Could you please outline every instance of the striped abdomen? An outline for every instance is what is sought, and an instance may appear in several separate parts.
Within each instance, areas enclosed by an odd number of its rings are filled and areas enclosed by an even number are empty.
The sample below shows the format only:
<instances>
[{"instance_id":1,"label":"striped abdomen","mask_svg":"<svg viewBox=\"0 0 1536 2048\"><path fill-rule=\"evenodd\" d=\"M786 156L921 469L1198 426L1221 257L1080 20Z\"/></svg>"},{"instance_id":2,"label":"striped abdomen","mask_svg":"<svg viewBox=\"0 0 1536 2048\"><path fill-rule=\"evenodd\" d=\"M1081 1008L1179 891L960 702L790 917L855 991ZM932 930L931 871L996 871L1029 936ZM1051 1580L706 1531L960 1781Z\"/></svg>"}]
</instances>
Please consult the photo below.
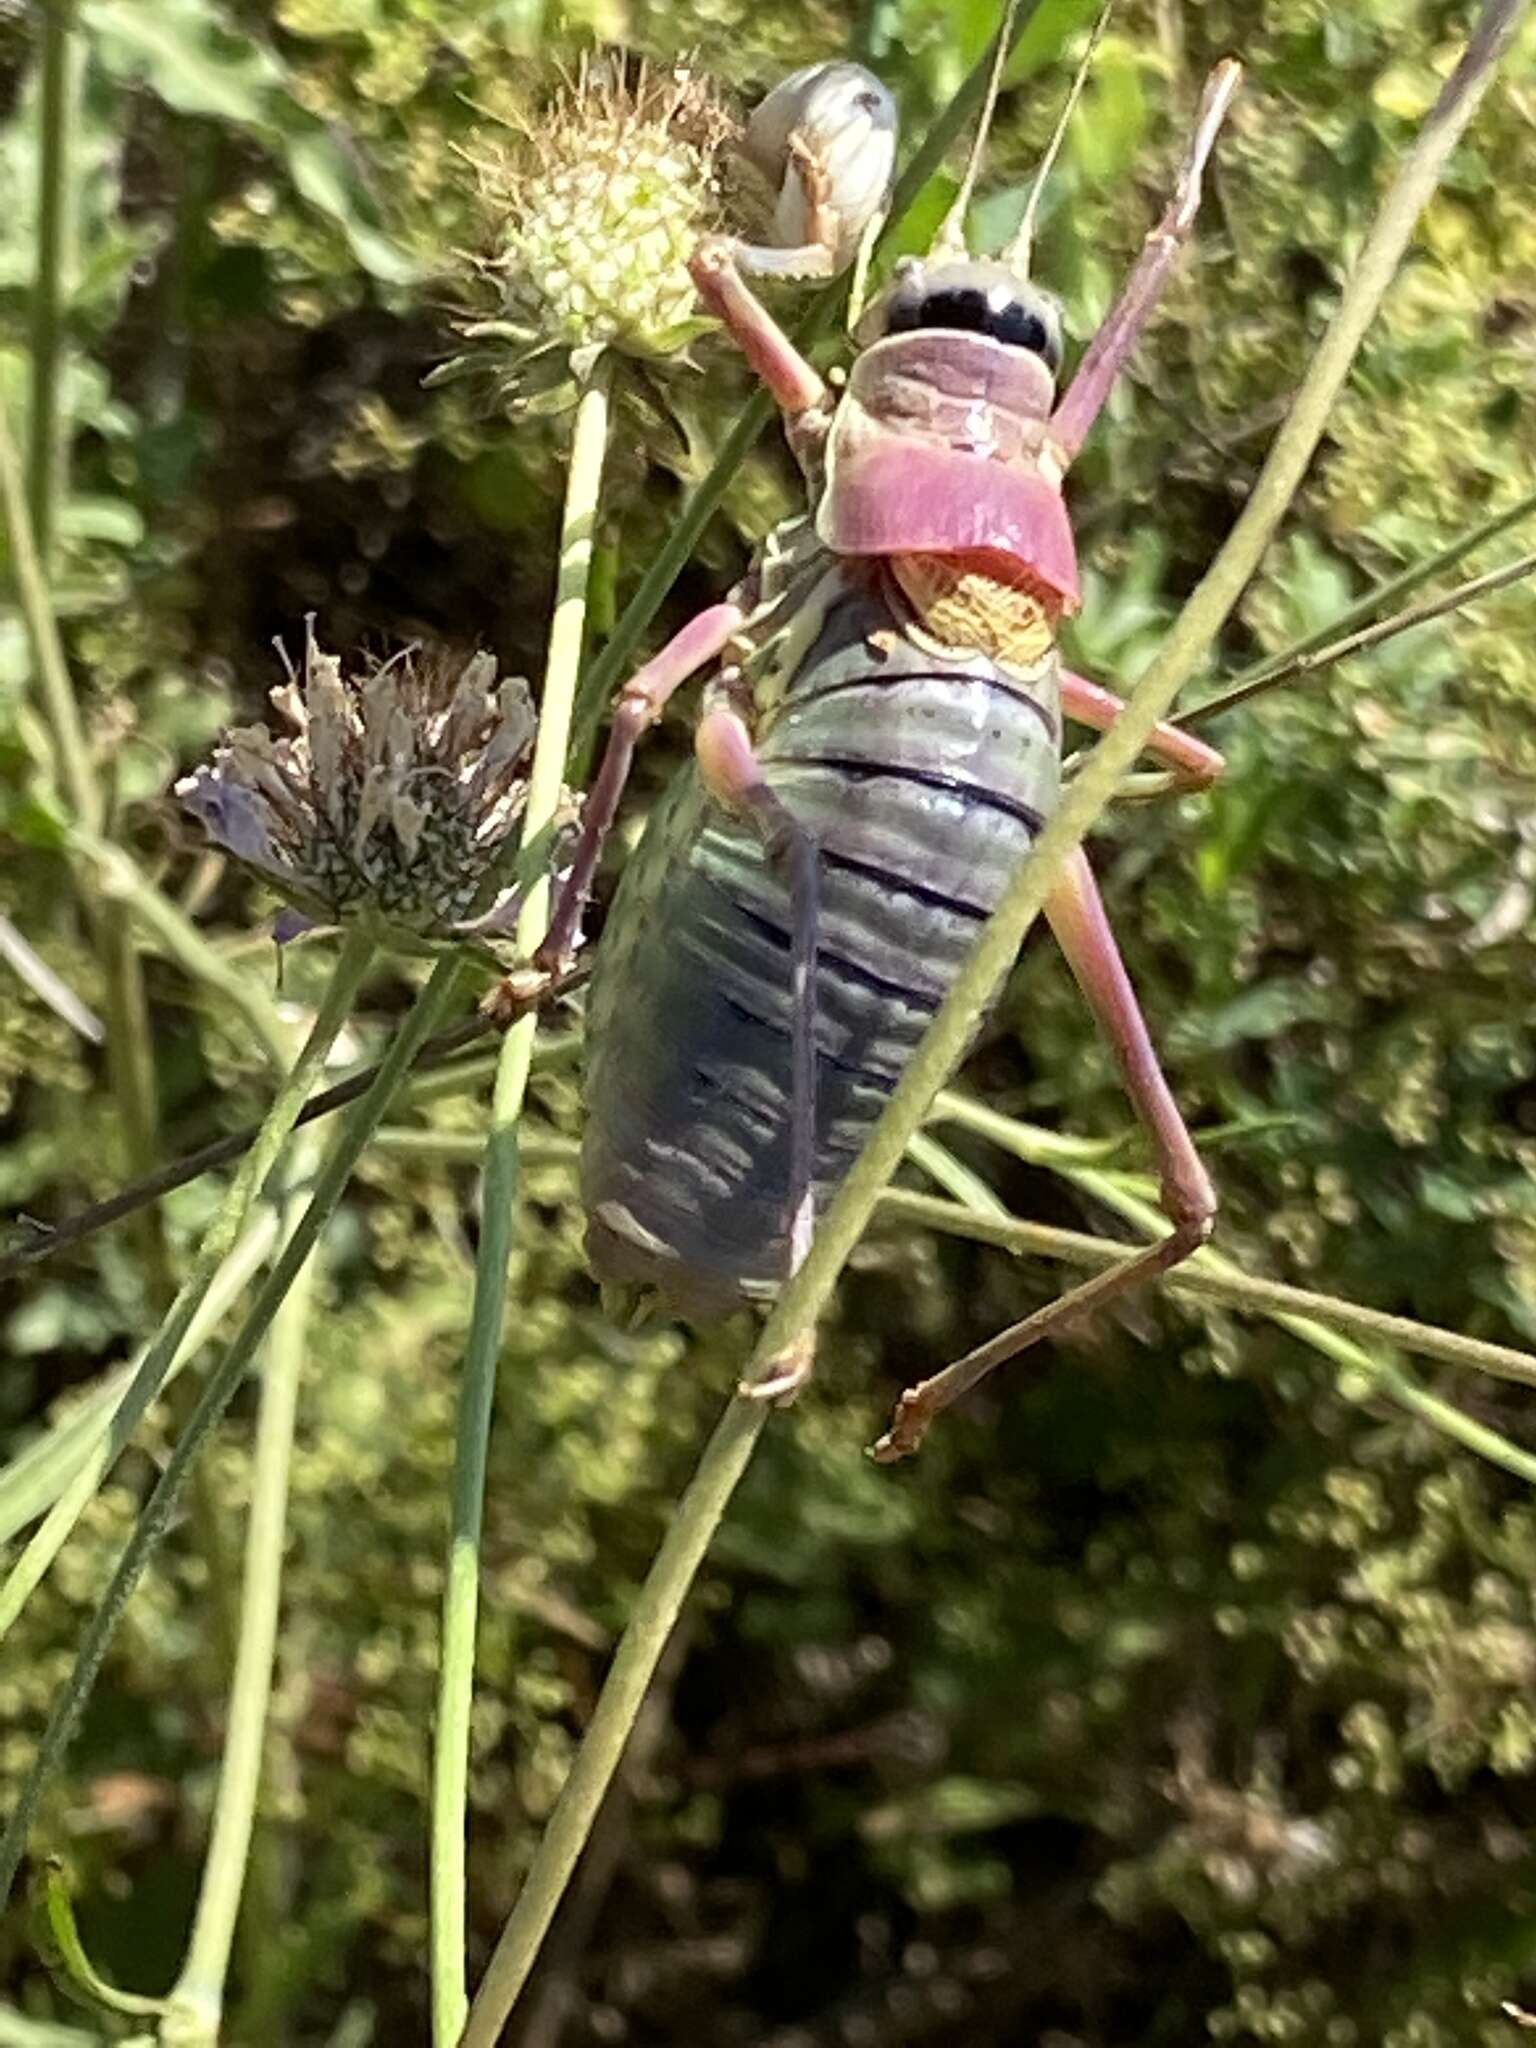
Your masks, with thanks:
<instances>
[{"instance_id":1,"label":"striped abdomen","mask_svg":"<svg viewBox=\"0 0 1536 2048\"><path fill-rule=\"evenodd\" d=\"M1024 681L982 655L954 656L914 630L909 608L883 577L830 563L817 597L819 626L759 728L757 750L770 786L813 835L819 850L817 1207L849 1166L979 930L1057 798L1060 715L1053 653L1047 650ZM588 1115L582 1173L590 1258L600 1278L649 1285L683 1311L706 1315L773 1292L782 1279L789 1184L790 912L787 889L751 826L716 804L689 766L657 808L621 882L595 961L588 1015Z\"/></svg>"}]
</instances>

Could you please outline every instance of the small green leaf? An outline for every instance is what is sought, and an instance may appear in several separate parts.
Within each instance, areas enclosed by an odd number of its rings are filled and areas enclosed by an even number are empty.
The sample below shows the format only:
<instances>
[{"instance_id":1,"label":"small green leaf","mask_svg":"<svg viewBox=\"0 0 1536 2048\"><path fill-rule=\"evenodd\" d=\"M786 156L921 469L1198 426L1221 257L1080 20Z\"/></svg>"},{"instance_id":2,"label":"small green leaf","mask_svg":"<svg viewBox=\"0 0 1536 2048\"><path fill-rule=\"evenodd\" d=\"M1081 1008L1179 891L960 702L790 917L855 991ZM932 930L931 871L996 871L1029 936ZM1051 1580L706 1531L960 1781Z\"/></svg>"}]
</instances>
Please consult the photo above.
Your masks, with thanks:
<instances>
[{"instance_id":1,"label":"small green leaf","mask_svg":"<svg viewBox=\"0 0 1536 2048\"><path fill-rule=\"evenodd\" d=\"M1141 153L1146 127L1146 103L1142 83L1140 58L1134 49L1118 39L1107 39L1097 54L1082 103L1070 127L1067 146L1089 180L1102 187L1114 185L1126 175Z\"/></svg>"},{"instance_id":2,"label":"small green leaf","mask_svg":"<svg viewBox=\"0 0 1536 2048\"><path fill-rule=\"evenodd\" d=\"M142 2017L158 2016L167 2010L166 2001L124 1992L100 1976L89 1961L79 1935L61 1864L52 1858L41 1866L33 1885L34 1932L42 1959L62 1990L79 2002L121 2014Z\"/></svg>"},{"instance_id":3,"label":"small green leaf","mask_svg":"<svg viewBox=\"0 0 1536 2048\"><path fill-rule=\"evenodd\" d=\"M157 0L152 8L125 0L85 0L82 17L102 66L120 82L144 85L178 112L250 130L284 160L298 194L341 229L362 267L381 282L404 285L419 276L419 268L370 218L374 210L357 166L325 124L303 112L279 56L249 33L235 28L210 0Z\"/></svg>"},{"instance_id":4,"label":"small green leaf","mask_svg":"<svg viewBox=\"0 0 1536 2048\"><path fill-rule=\"evenodd\" d=\"M270 96L285 85L285 72L275 57L250 35L232 33L203 0L157 0L154 6L135 4L135 0L86 0L81 17L101 64L119 81L142 83L178 112L260 129L271 120Z\"/></svg>"},{"instance_id":5,"label":"small green leaf","mask_svg":"<svg viewBox=\"0 0 1536 2048\"><path fill-rule=\"evenodd\" d=\"M126 550L139 546L145 537L144 522L137 508L126 500L104 496L73 495L61 506L58 517L58 531L66 537L103 542Z\"/></svg>"},{"instance_id":6,"label":"small green leaf","mask_svg":"<svg viewBox=\"0 0 1536 2048\"><path fill-rule=\"evenodd\" d=\"M361 216L366 202L353 167L344 152L323 128L317 126L305 133L284 134L281 145L297 190L315 209L330 216L340 226L360 263L373 276L385 283L406 284L419 276L419 267L380 231Z\"/></svg>"},{"instance_id":7,"label":"small green leaf","mask_svg":"<svg viewBox=\"0 0 1536 2048\"><path fill-rule=\"evenodd\" d=\"M5 833L19 844L50 852L62 852L68 845L68 821L50 798L34 790L4 807L3 816Z\"/></svg>"},{"instance_id":8,"label":"small green leaf","mask_svg":"<svg viewBox=\"0 0 1536 2048\"><path fill-rule=\"evenodd\" d=\"M1099 0L1043 0L1033 14L1019 38L1005 71L1005 85L1012 86L1022 82L1059 57L1070 37L1090 22L1097 10Z\"/></svg>"},{"instance_id":9,"label":"small green leaf","mask_svg":"<svg viewBox=\"0 0 1536 2048\"><path fill-rule=\"evenodd\" d=\"M884 1802L865 1815L860 1830L870 1840L887 1840L906 1835L951 1835L981 1832L1025 1818L1039 1811L1039 1797L1027 1786L953 1775L902 1796Z\"/></svg>"}]
</instances>

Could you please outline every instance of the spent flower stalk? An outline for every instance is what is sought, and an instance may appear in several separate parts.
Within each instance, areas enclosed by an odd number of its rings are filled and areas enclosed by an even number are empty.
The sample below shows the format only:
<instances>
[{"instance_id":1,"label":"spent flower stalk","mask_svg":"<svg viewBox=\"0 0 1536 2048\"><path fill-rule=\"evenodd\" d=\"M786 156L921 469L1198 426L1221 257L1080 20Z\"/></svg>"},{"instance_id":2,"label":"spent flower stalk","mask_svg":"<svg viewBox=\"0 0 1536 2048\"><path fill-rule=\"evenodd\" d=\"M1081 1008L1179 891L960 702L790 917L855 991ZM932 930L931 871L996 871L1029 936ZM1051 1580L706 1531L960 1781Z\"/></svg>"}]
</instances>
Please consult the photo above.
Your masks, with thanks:
<instances>
[{"instance_id":1,"label":"spent flower stalk","mask_svg":"<svg viewBox=\"0 0 1536 2048\"><path fill-rule=\"evenodd\" d=\"M484 1491L519 1165L518 1132L532 1063L537 1017L530 1013L508 1029L498 1058L481 1184L482 1214L471 1319L460 1392L434 1735L431 1864L431 1946L433 2037L437 2048L451 2048L463 2026L468 2004L465 1975L466 1847L469 1753ZM525 826L529 839L542 828L560 800L585 632L595 534L608 438L612 363L598 359L577 408L568 467L556 593ZM517 927L520 950L531 956L548 927L551 891L547 878L531 888Z\"/></svg>"}]
</instances>

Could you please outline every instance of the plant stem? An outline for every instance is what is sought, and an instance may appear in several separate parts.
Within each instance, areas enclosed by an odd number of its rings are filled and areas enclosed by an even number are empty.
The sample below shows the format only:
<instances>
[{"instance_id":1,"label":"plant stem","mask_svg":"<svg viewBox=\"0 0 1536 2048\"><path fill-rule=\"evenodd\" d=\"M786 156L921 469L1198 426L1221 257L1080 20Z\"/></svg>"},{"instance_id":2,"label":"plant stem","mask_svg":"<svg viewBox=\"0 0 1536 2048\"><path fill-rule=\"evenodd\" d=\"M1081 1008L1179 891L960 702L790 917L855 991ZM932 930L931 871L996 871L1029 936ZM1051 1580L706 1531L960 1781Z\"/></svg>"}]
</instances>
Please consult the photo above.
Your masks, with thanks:
<instances>
[{"instance_id":1,"label":"plant stem","mask_svg":"<svg viewBox=\"0 0 1536 2048\"><path fill-rule=\"evenodd\" d=\"M57 508L65 486L68 424L62 417L61 395L66 304L74 283L76 230L73 149L84 56L76 32L76 0L43 0L39 58L39 94L37 256L31 303L30 334L31 375L28 495L37 553L45 565L52 557L57 525Z\"/></svg>"},{"instance_id":2,"label":"plant stem","mask_svg":"<svg viewBox=\"0 0 1536 2048\"><path fill-rule=\"evenodd\" d=\"M1265 1315L1343 1368L1368 1374L1392 1399L1521 1479L1536 1478L1536 1457L1419 1386L1395 1358L1362 1348L1343 1333L1352 1331L1464 1368L1525 1385L1536 1385L1536 1356L1325 1295L1249 1276L1213 1247L1204 1247L1168 1277L1166 1285ZM939 1097L940 1115L1031 1163L1045 1164L1150 1237L1167 1230L1167 1220L1148 1197L1155 1191L1148 1178L1039 1155L1037 1139L1050 1136L955 1092ZM1079 1248L1103 1242L1009 1219L992 1241L1073 1260ZM911 1206L925 1199L890 1190L886 1198L912 1219L986 1238L995 1218L976 1217L977 1229Z\"/></svg>"},{"instance_id":3,"label":"plant stem","mask_svg":"<svg viewBox=\"0 0 1536 2048\"><path fill-rule=\"evenodd\" d=\"M275 1314L268 1342L256 1423L237 1642L218 1789L191 1940L160 2029L161 2040L184 2048L216 2048L222 2022L224 1990L245 1879L260 1781L278 1627L290 1464L298 1397L318 1254L303 1266ZM298 1223L301 1203L290 1195L286 1221L289 1231ZM295 1160L294 1182L307 1178L306 1163Z\"/></svg>"},{"instance_id":4,"label":"plant stem","mask_svg":"<svg viewBox=\"0 0 1536 2048\"><path fill-rule=\"evenodd\" d=\"M167 1312L114 1413L102 1457L105 1470L125 1446L166 1379L173 1359L183 1349L193 1320L233 1248L248 1213L277 1160L334 1039L345 1022L373 954L372 939L356 933L345 942L307 1040L277 1092L255 1142L245 1156L201 1242L191 1270ZM60 1502L33 1543L50 1545L51 1557L90 1496L77 1486ZM11 1620L14 1598L10 1581L0 1592L0 1613ZM12 1576L36 1570L36 1563L24 1553Z\"/></svg>"},{"instance_id":5,"label":"plant stem","mask_svg":"<svg viewBox=\"0 0 1536 2048\"><path fill-rule=\"evenodd\" d=\"M1351 1331L1461 1367L1536 1386L1536 1357L1324 1294L1248 1275L1231 1260L1205 1247L1179 1266L1161 1283L1167 1290L1245 1313L1266 1316L1342 1365L1367 1373L1397 1399L1408 1390L1410 1407L1431 1402L1436 1424L1527 1482L1536 1481L1536 1456L1421 1389L1398 1363L1346 1340ZM881 1200L881 1214L1022 1253L1100 1269L1126 1258L1129 1247L1112 1241L901 1189L888 1189ZM1154 1206L1110 1185L1116 1177L1086 1173L1068 1176L1152 1236L1167 1228Z\"/></svg>"},{"instance_id":6,"label":"plant stem","mask_svg":"<svg viewBox=\"0 0 1536 2048\"><path fill-rule=\"evenodd\" d=\"M1530 0L1487 0L1467 49L1436 101L1382 203L1339 304L1241 516L1111 729L1099 741L977 941L817 1231L809 1255L785 1287L744 1376L762 1378L809 1333L935 1096L959 1063L1067 856L1075 849L1200 661L1261 560L1321 437L1329 412L1445 162L1486 90ZM491 2048L513 2008L619 1758L671 1626L765 1421L763 1404L737 1397L725 1411L642 1590L571 1771L472 2007L461 2048Z\"/></svg>"},{"instance_id":7,"label":"plant stem","mask_svg":"<svg viewBox=\"0 0 1536 2048\"><path fill-rule=\"evenodd\" d=\"M483 1139L471 1134L398 1126L385 1126L374 1134L369 1149L431 1163L486 1165L487 1144ZM517 1153L520 1165L577 1164L581 1147L576 1139L542 1131L533 1136L521 1135Z\"/></svg>"},{"instance_id":8,"label":"plant stem","mask_svg":"<svg viewBox=\"0 0 1536 2048\"><path fill-rule=\"evenodd\" d=\"M123 1392L134 1382L148 1350L147 1345L134 1365L113 1376L59 1428L37 1446L35 1459L24 1455L7 1468L4 1505L0 1512L0 1542L6 1541L38 1513L45 1515L0 1588L0 1641L6 1635L89 1504L122 1444L113 1440ZM257 1216L220 1267L165 1375L168 1384L197 1353L271 1254L277 1238L276 1220L269 1212Z\"/></svg>"},{"instance_id":9,"label":"plant stem","mask_svg":"<svg viewBox=\"0 0 1536 2048\"><path fill-rule=\"evenodd\" d=\"M1381 611L1536 512L1536 489L1509 507L1469 528L1433 554L1422 558L1394 576L1373 586L1337 617L1285 649L1263 657L1237 673L1223 695L1192 706L1177 722L1187 726L1223 708L1284 672L1290 673L1302 658L1377 616Z\"/></svg>"},{"instance_id":10,"label":"plant stem","mask_svg":"<svg viewBox=\"0 0 1536 2048\"><path fill-rule=\"evenodd\" d=\"M74 146L84 56L75 24L75 0L45 0L40 48L38 251L31 310L32 385L26 491L21 486L19 458L7 428L0 424L0 484L17 583L66 793L77 820L98 831L106 815L48 598L47 577L56 542L59 503L67 487L69 427L61 405L65 309L75 270L76 210ZM128 1171L145 1172L155 1153L157 1116L151 1042L140 965L129 935L86 890L81 895L105 981L107 1061ZM172 1292L171 1264L158 1217L150 1214L137 1227L150 1298L160 1307Z\"/></svg>"},{"instance_id":11,"label":"plant stem","mask_svg":"<svg viewBox=\"0 0 1536 2048\"><path fill-rule=\"evenodd\" d=\"M33 416L33 511L29 512L22 486L19 458L5 419L0 415L0 495L20 602L52 737L59 776L79 830L97 840L106 815L55 618L33 517L42 510L41 530L50 530L52 504L62 465L55 457L52 427ZM141 970L130 927L110 913L99 896L82 884L80 891L87 924L103 971L107 1063L128 1174L135 1179L148 1171L155 1156L158 1115L151 1034ZM175 1292L172 1262L158 1211L145 1211L136 1226L147 1295L156 1315L164 1313ZM229 1636L222 1605L225 1584L216 1504L200 1490L194 1507L214 1590L217 1642ZM65 36L64 8L55 5L47 19ZM76 61L65 47L58 58L65 71ZM51 181L45 177L44 210L47 214Z\"/></svg>"},{"instance_id":12,"label":"plant stem","mask_svg":"<svg viewBox=\"0 0 1536 2048\"><path fill-rule=\"evenodd\" d=\"M45 717L50 728L60 784L75 820L94 832L101 831L104 809L53 609L23 482L20 458L8 422L0 408L0 498L19 603L31 646Z\"/></svg>"},{"instance_id":13,"label":"plant stem","mask_svg":"<svg viewBox=\"0 0 1536 2048\"><path fill-rule=\"evenodd\" d=\"M227 1134L138 1178L102 1202L90 1205L50 1226L30 1225L15 1234L22 1240L0 1250L0 1281L49 1257L68 1244L77 1243L218 1166L236 1160L252 1145L260 1124ZM449 1069L438 1064L499 1029L496 1019L481 1011L461 1019L421 1048L423 1070L408 1090L413 1100L465 1089L487 1072L470 1061ZM367 1065L306 1103L297 1121L302 1127L357 1100L372 1084L378 1067ZM537 1048L535 1066L569 1059L579 1043L579 1033L558 1034ZM585 977L579 968L552 995L557 1000ZM542 862L546 852L542 846L528 864L531 875Z\"/></svg>"},{"instance_id":14,"label":"plant stem","mask_svg":"<svg viewBox=\"0 0 1536 2048\"><path fill-rule=\"evenodd\" d=\"M748 1464L769 1412L765 1404L738 1396L730 1402L707 1444L639 1594L583 1739L515 1906L503 1930L460 2039L460 2048L494 2048L535 1958L621 1757L658 1661L725 1508Z\"/></svg>"},{"instance_id":15,"label":"plant stem","mask_svg":"<svg viewBox=\"0 0 1536 2048\"><path fill-rule=\"evenodd\" d=\"M1458 1368L1536 1388L1536 1354L1328 1295L1249 1275L1207 1247L1161 1283L1260 1313L1305 1315L1340 1330L1354 1330ZM1148 1197L1156 1190L1145 1176L1099 1170L1071 1162L1053 1143L1061 1134L1021 1124L945 1092L936 1105L956 1104L953 1120L989 1137L1029 1163L1050 1169L1151 1233L1166 1223ZM908 1147L908 1157L976 1218L991 1217L1019 1234L1018 1248L1084 1265L1108 1265L1127 1252L1123 1243L1079 1233L1059 1232L1014 1218L991 1188L970 1168L923 1132ZM475 1164L484 1156L481 1141L467 1134L385 1128L374 1135L375 1147L441 1163ZM580 1156L576 1141L542 1134L522 1144L525 1162L574 1165ZM889 1187L881 1194L879 1210L948 1228L948 1221L910 1207L919 1198ZM1013 1134L1002 1135L995 1126L1012 1124ZM1106 1149L1120 1150L1119 1140L1108 1140Z\"/></svg>"},{"instance_id":16,"label":"plant stem","mask_svg":"<svg viewBox=\"0 0 1536 2048\"><path fill-rule=\"evenodd\" d=\"M506 1296L519 1161L518 1136L538 1019L530 1013L507 1030L498 1060L484 1157L474 1295L460 1391L433 1748L430 1896L433 2039L436 2048L453 2048L466 2013L466 1846L469 1761L485 1476ZM600 358L578 406L570 455L560 541L558 579L524 829L525 844L553 816L560 800L577 689L608 433L611 372L607 356ZM518 922L518 951L530 957L547 930L551 891L543 878L530 891Z\"/></svg>"},{"instance_id":17,"label":"plant stem","mask_svg":"<svg viewBox=\"0 0 1536 2048\"><path fill-rule=\"evenodd\" d=\"M217 1167L241 1158L256 1140L261 1124L229 1133L139 1179L102 1202L93 1204L0 1254L0 1281L69 1245L78 1242ZM356 1101L373 1084L378 1068L370 1066L318 1094L305 1103L295 1123L300 1128ZM494 1024L480 1013L461 1021L441 1037L440 1048L446 1055L494 1031ZM433 1074L422 1077L439 1084L447 1077Z\"/></svg>"},{"instance_id":18,"label":"plant stem","mask_svg":"<svg viewBox=\"0 0 1536 2048\"><path fill-rule=\"evenodd\" d=\"M88 1043L100 1046L105 1036L103 1025L62 977L48 966L9 917L0 913L0 958L30 990Z\"/></svg>"},{"instance_id":19,"label":"plant stem","mask_svg":"<svg viewBox=\"0 0 1536 2048\"><path fill-rule=\"evenodd\" d=\"M1295 677L1307 675L1373 647L1398 634L1433 621L1536 572L1536 552L1529 552L1498 568L1462 582L1449 591L1309 648L1296 650L1253 680L1238 685L1186 713L1177 723L1184 729L1226 712Z\"/></svg>"},{"instance_id":20,"label":"plant stem","mask_svg":"<svg viewBox=\"0 0 1536 2048\"><path fill-rule=\"evenodd\" d=\"M62 1759L126 1603L168 1528L192 1464L237 1389L280 1304L339 1199L371 1131L384 1116L405 1069L452 1001L459 973L455 958L442 960L394 1038L369 1092L355 1105L329 1155L303 1217L283 1249L225 1357L210 1376L198 1404L140 1515L110 1584L84 1634L75 1665L44 1733L37 1757L0 1842L0 1904L10 1892L43 1791ZM268 1173L301 1097L291 1075L208 1233L196 1265L145 1361L162 1359L176 1348L191 1316L193 1282L203 1277L199 1298L218 1263L208 1259L209 1240L234 1233L235 1187L256 1191ZM346 941L320 1013L335 1035L366 965L372 942L356 934Z\"/></svg>"}]
</instances>

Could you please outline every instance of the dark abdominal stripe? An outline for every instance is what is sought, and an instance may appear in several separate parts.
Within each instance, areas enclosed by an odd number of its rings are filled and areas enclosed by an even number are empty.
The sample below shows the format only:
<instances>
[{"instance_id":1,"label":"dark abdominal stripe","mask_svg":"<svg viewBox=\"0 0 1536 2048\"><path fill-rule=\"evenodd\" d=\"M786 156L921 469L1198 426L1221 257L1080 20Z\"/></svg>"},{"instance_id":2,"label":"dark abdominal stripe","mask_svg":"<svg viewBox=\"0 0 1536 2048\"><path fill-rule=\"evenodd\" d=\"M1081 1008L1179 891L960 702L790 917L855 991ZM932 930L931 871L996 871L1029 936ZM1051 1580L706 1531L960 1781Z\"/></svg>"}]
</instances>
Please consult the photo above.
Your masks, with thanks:
<instances>
[{"instance_id":1,"label":"dark abdominal stripe","mask_svg":"<svg viewBox=\"0 0 1536 2048\"><path fill-rule=\"evenodd\" d=\"M950 776L939 771L845 757L780 754L775 765L819 769L860 782L884 777L902 781L957 797L964 803L1000 812L1027 828L1032 835L1038 835L1044 825L1040 813L1018 800L991 789Z\"/></svg>"},{"instance_id":2,"label":"dark abdominal stripe","mask_svg":"<svg viewBox=\"0 0 1536 2048\"><path fill-rule=\"evenodd\" d=\"M900 1077L899 1071L884 1072L859 1062L847 1060L817 1045L818 1063L867 1083L884 1095L893 1091ZM735 997L722 995L725 1006L739 1021L758 1027L787 1042L793 1037L790 1028L776 1019L759 1014Z\"/></svg>"},{"instance_id":3,"label":"dark abdominal stripe","mask_svg":"<svg viewBox=\"0 0 1536 2048\"><path fill-rule=\"evenodd\" d=\"M959 918L973 922L985 922L990 913L985 907L966 901L877 864L832 851L823 846L818 848L819 860L829 869L866 879L889 893L908 897Z\"/></svg>"},{"instance_id":4,"label":"dark abdominal stripe","mask_svg":"<svg viewBox=\"0 0 1536 2048\"><path fill-rule=\"evenodd\" d=\"M1034 715L1053 744L1057 744L1061 736L1048 708L1029 692L997 675L970 673L944 669L921 669L890 675L866 674L804 691L792 700L795 710L853 691L878 692L883 697L911 683L963 684L967 691L982 691L1005 698L1010 705L1023 705Z\"/></svg>"},{"instance_id":5,"label":"dark abdominal stripe","mask_svg":"<svg viewBox=\"0 0 1536 2048\"><path fill-rule=\"evenodd\" d=\"M827 972L849 985L861 988L885 998L901 1001L909 1007L929 1013L936 1009L941 998L886 978L859 962L818 944L816 955L818 973ZM771 919L741 903L723 890L738 915L786 954L792 949L792 934Z\"/></svg>"}]
</instances>

